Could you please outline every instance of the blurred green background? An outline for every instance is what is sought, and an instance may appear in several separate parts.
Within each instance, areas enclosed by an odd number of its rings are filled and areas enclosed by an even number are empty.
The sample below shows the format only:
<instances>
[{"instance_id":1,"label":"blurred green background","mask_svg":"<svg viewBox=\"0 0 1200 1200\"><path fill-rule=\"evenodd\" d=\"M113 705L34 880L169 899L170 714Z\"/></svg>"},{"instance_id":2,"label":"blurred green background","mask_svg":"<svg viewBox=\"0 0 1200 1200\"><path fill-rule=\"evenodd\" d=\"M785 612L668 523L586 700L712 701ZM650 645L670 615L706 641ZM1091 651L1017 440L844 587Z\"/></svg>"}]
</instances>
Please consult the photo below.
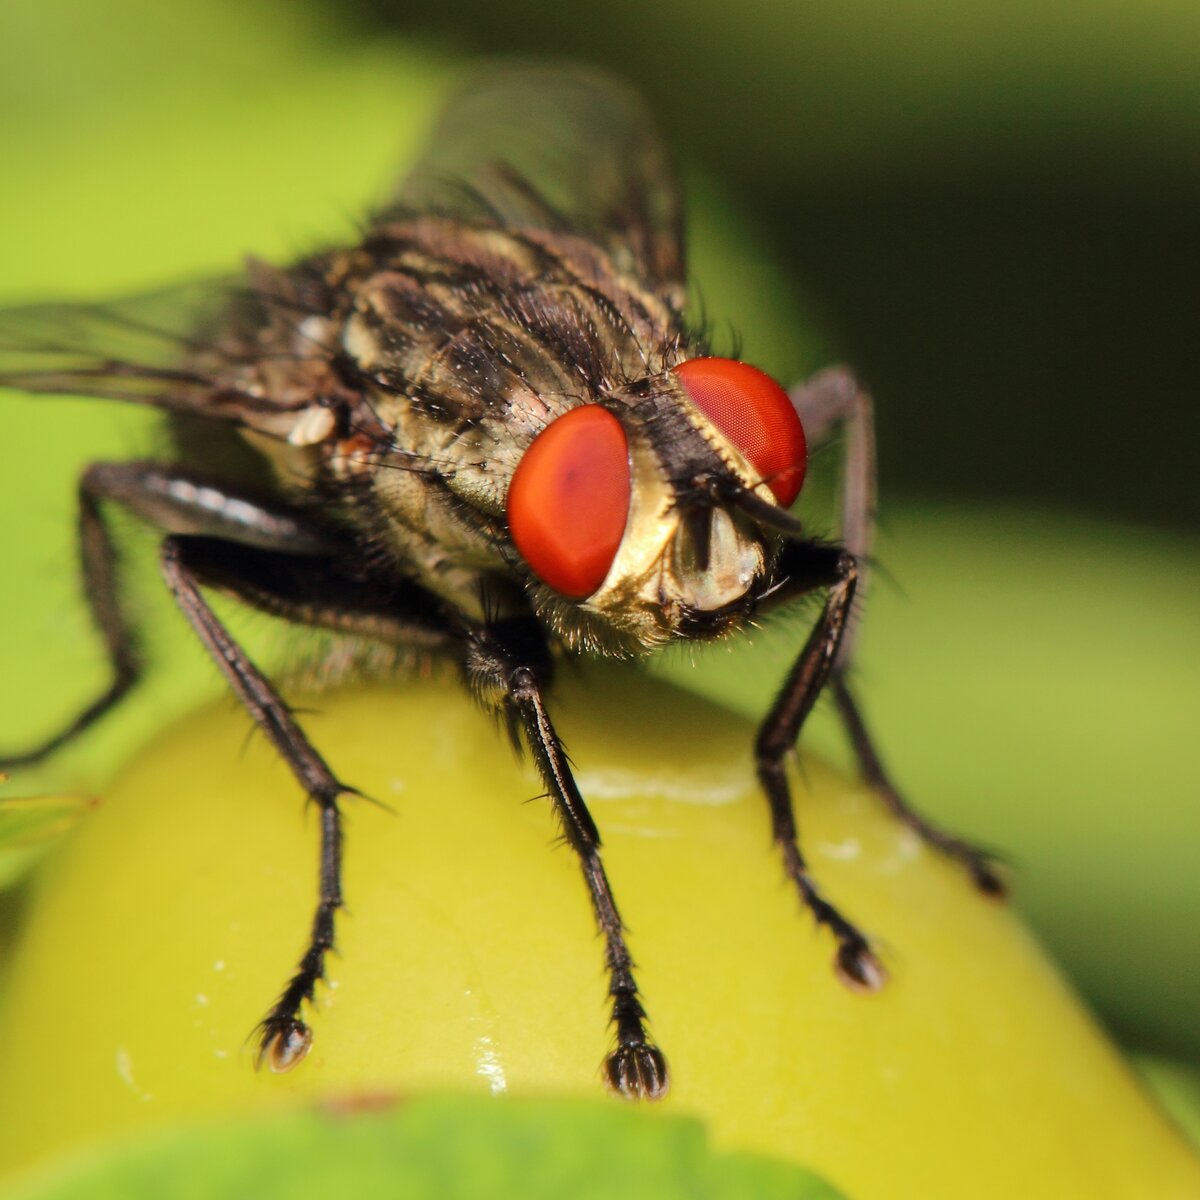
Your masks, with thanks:
<instances>
[{"instance_id":1,"label":"blurred green background","mask_svg":"<svg viewBox=\"0 0 1200 1200\"><path fill-rule=\"evenodd\" d=\"M1020 905L1116 1031L1133 1046L1200 1059L1200 774L1193 749L1200 702L1199 404L1194 403L1196 278L1200 278L1200 9L1190 2L1044 4L930 0L915 4L596 0L585 6L530 0L360 0L298 4L252 0L43 0L0 5L0 300L104 296L230 268L245 251L282 261L350 231L414 148L463 62L480 53L541 52L606 64L647 93L684 166L694 200L695 274L708 311L743 334L746 356L787 379L836 359L853 363L877 394L882 470L883 564L864 637L862 691L895 772L925 809L1012 854ZM0 419L2 745L19 745L52 727L103 678L99 652L75 597L71 536L73 479L84 460L147 453L155 436L142 414L86 402L4 399ZM90 743L16 788L91 787L156 724L220 688L150 582L136 590L161 664L137 703ZM658 668L749 713L760 713L801 633L788 625L767 632L747 651L668 660ZM828 456L816 464L817 526L835 462ZM239 627L266 644L274 635L262 619L241 617ZM814 741L836 756L839 742L826 717Z\"/></svg>"}]
</instances>

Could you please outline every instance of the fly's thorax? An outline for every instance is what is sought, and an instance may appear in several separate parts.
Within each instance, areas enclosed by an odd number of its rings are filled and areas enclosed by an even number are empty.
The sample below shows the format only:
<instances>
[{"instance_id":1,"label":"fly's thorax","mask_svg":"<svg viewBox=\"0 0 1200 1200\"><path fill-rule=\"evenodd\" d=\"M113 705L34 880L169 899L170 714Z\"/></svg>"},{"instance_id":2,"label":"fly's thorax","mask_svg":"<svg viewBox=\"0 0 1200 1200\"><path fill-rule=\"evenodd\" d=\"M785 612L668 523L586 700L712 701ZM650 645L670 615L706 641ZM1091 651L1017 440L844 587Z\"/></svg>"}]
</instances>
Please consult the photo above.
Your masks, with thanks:
<instances>
[{"instance_id":1,"label":"fly's thorax","mask_svg":"<svg viewBox=\"0 0 1200 1200\"><path fill-rule=\"evenodd\" d=\"M509 480L524 449L545 426L567 409L564 401L543 400L527 381L514 378L508 391L471 420L454 422L438 419L426 405L410 396L379 392L372 397L371 411L388 432L361 473L368 485L379 534L388 544L394 557L425 586L477 620L484 617L482 602L485 590L494 609L500 602L514 554L504 534L504 503ZM561 394L560 389L548 386L545 391L553 398Z\"/></svg>"},{"instance_id":2,"label":"fly's thorax","mask_svg":"<svg viewBox=\"0 0 1200 1200\"><path fill-rule=\"evenodd\" d=\"M369 487L380 536L387 541L396 561L403 563L420 583L468 613L481 618L479 573L495 570L502 565L487 514L459 501L451 487L456 474L445 455L449 447L422 446L421 459L435 457L446 464L445 472L429 470L409 453L409 448L385 450L370 469ZM396 419L398 404L392 406L391 417Z\"/></svg>"},{"instance_id":3,"label":"fly's thorax","mask_svg":"<svg viewBox=\"0 0 1200 1200\"><path fill-rule=\"evenodd\" d=\"M373 407L390 431L390 444L374 472L373 489L397 518L456 547L478 547L483 553L476 565L501 566L506 560L496 542L495 525L502 524L509 483L521 458L538 433L579 401L564 395L557 377L544 375L541 379L512 377L503 393L469 421L448 422L431 415L427 407L407 396L378 396ZM430 513L430 497L445 500Z\"/></svg>"}]
</instances>

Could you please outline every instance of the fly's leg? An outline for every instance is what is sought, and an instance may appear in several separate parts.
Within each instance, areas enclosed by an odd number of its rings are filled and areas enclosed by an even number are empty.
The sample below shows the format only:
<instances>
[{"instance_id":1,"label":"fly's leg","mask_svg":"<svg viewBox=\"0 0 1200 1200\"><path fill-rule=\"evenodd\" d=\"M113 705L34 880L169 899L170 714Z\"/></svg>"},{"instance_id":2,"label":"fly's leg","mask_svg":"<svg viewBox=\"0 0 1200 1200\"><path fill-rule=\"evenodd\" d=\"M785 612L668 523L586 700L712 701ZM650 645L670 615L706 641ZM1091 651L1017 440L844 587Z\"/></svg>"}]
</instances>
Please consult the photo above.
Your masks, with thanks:
<instances>
[{"instance_id":1,"label":"fly's leg","mask_svg":"<svg viewBox=\"0 0 1200 1200\"><path fill-rule=\"evenodd\" d=\"M836 967L842 980L856 989L871 991L881 986L887 976L864 934L821 894L801 853L785 762L795 745L802 726L828 680L847 629L859 574L855 558L840 548L799 541L786 547L782 568L787 575L789 596L823 587L828 590L825 607L759 730L755 746L757 773L770 804L773 836L783 856L785 871L818 924L828 927L837 941Z\"/></svg>"},{"instance_id":2,"label":"fly's leg","mask_svg":"<svg viewBox=\"0 0 1200 1200\"><path fill-rule=\"evenodd\" d=\"M282 1071L294 1066L308 1051L313 1034L300 1015L303 1002L312 1002L317 982L325 977L325 956L334 947L335 915L343 903L340 880L343 831L338 799L344 793L354 791L340 783L291 715L282 699L220 622L199 591L197 577L187 562L187 540L168 536L162 544L160 562L163 576L176 602L249 714L282 756L319 810L321 833L318 902L308 942L297 969L259 1028L259 1061L268 1060L273 1070Z\"/></svg>"},{"instance_id":3,"label":"fly's leg","mask_svg":"<svg viewBox=\"0 0 1200 1200\"><path fill-rule=\"evenodd\" d=\"M102 511L104 503L117 502L154 525L167 530L219 532L229 537L295 552L316 549L316 538L287 513L277 512L207 484L175 468L137 461L116 464L98 463L88 466L78 485L78 536L84 591L93 621L104 641L113 677L104 692L74 717L66 727L31 750L0 756L0 768L35 764L86 731L109 712L130 692L142 675L142 658L135 629L121 610L117 550Z\"/></svg>"},{"instance_id":4,"label":"fly's leg","mask_svg":"<svg viewBox=\"0 0 1200 1200\"><path fill-rule=\"evenodd\" d=\"M836 367L819 373L789 394L813 443L827 441L839 426L844 429L845 442L841 505L842 542L859 564L858 595L861 601L867 586L867 565L875 528L876 464L873 405L870 397L848 370ZM935 826L910 806L889 776L874 745L848 680L854 649L856 622L851 619L834 662L830 687L863 779L876 791L890 812L924 841L963 865L980 891L991 896L1004 896L1006 888L987 852Z\"/></svg>"},{"instance_id":5,"label":"fly's leg","mask_svg":"<svg viewBox=\"0 0 1200 1200\"><path fill-rule=\"evenodd\" d=\"M840 673L835 673L831 686L835 702L865 780L875 789L891 812L925 841L965 866L977 888L986 895L1000 897L1006 894L1005 884L998 875L988 854L964 840L933 825L910 807L891 782L879 758L853 697Z\"/></svg>"},{"instance_id":6,"label":"fly's leg","mask_svg":"<svg viewBox=\"0 0 1200 1200\"><path fill-rule=\"evenodd\" d=\"M142 674L142 659L135 631L122 613L119 598L117 551L101 509L104 494L102 478L94 465L81 478L78 489L78 540L83 586L91 617L104 642L112 674L111 681L103 692L75 716L65 727L36 746L18 753L0 754L0 767L11 768L35 764L82 734L118 704L134 686Z\"/></svg>"},{"instance_id":7,"label":"fly's leg","mask_svg":"<svg viewBox=\"0 0 1200 1200\"><path fill-rule=\"evenodd\" d=\"M496 623L470 638L465 662L469 683L485 704L501 708L515 737L523 733L568 841L579 858L598 928L603 936L617 1046L604 1061L605 1077L610 1089L629 1099L659 1099L668 1089L668 1072L663 1054L650 1040L645 1027L646 1017L633 972L635 966L625 941L623 924L600 856L600 835L572 776L566 753L545 709L545 692L550 680L550 661L543 634L532 618Z\"/></svg>"},{"instance_id":8,"label":"fly's leg","mask_svg":"<svg viewBox=\"0 0 1200 1200\"><path fill-rule=\"evenodd\" d=\"M790 398L800 417L810 444L820 445L831 440L840 429L844 431L843 464L840 509L840 541L858 564L857 596L860 606L869 586L869 562L875 530L877 470L873 402L848 369L835 367L820 372L790 391ZM835 665L838 671L844 670L853 657L857 623L852 618L841 644Z\"/></svg>"},{"instance_id":9,"label":"fly's leg","mask_svg":"<svg viewBox=\"0 0 1200 1200\"><path fill-rule=\"evenodd\" d=\"M346 575L336 562L320 557L279 553L218 538L171 536L163 541L160 560L164 578L176 602L256 724L268 737L319 810L321 831L317 906L307 944L293 975L259 1027L259 1062L267 1061L276 1072L290 1069L306 1054L313 1036L300 1011L313 1001L317 983L325 977L325 956L334 948L336 912L342 907L341 870L343 835L339 798L356 790L340 782L307 738L280 696L224 627L201 594L200 585L214 587L261 610L302 623L428 649L449 642L450 630L436 600L416 587L375 587Z\"/></svg>"}]
</instances>

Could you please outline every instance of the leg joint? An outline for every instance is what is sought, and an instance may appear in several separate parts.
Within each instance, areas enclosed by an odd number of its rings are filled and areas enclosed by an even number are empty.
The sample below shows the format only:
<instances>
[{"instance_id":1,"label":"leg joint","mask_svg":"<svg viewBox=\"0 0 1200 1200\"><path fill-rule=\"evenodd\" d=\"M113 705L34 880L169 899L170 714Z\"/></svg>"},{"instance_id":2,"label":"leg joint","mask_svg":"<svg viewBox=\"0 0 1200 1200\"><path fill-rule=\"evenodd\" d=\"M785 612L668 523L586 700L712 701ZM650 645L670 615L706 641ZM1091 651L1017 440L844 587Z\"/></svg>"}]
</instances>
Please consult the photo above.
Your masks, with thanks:
<instances>
[{"instance_id":1,"label":"leg joint","mask_svg":"<svg viewBox=\"0 0 1200 1200\"><path fill-rule=\"evenodd\" d=\"M853 553L843 550L839 556L835 565L835 576L837 581L841 583L856 584L860 574L860 570L857 558Z\"/></svg>"}]
</instances>

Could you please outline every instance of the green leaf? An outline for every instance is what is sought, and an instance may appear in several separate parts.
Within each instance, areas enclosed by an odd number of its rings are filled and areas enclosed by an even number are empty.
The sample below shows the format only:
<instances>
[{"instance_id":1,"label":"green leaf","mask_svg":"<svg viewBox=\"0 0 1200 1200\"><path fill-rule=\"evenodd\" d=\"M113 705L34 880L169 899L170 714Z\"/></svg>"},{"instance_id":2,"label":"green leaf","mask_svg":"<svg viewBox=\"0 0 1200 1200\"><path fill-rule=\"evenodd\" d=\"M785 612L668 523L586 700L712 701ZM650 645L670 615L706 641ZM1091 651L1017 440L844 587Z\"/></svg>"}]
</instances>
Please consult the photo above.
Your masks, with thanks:
<instances>
[{"instance_id":1,"label":"green leaf","mask_svg":"<svg viewBox=\"0 0 1200 1200\"><path fill-rule=\"evenodd\" d=\"M189 1200L217 1196L327 1200L341 1193L362 1200L403 1197L407 1200L538 1200L619 1198L623 1200L838 1200L840 1193L804 1169L758 1156L717 1152L707 1144L703 1127L694 1120L660 1117L609 1103L544 1101L499 1103L488 1099L426 1099L389 1111L311 1111L253 1121L227 1122L172 1131L45 1166L6 1193L10 1200L141 1200Z\"/></svg>"}]
</instances>

